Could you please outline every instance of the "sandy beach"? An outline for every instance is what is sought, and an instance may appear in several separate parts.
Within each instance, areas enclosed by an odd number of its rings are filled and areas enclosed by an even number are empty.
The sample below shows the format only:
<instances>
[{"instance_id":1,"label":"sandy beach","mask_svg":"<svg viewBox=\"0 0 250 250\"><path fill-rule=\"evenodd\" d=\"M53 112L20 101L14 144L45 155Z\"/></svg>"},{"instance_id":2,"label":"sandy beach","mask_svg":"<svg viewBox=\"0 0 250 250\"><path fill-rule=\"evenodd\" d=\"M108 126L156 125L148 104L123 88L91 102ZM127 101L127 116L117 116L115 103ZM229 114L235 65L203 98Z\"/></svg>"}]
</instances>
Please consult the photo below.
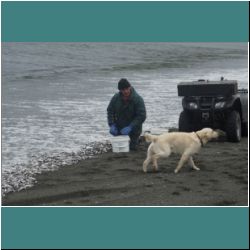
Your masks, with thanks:
<instances>
[{"instance_id":1,"label":"sandy beach","mask_svg":"<svg viewBox=\"0 0 250 250\"><path fill-rule=\"evenodd\" d=\"M37 181L36 185L28 189L17 192L8 193L2 200L3 205L14 206L48 206L166 206L248 206L248 138L242 138L241 143L231 143L224 140L209 142L194 158L196 165L200 167L200 171L192 170L188 165L182 168L178 174L174 174L174 169L179 159L178 155L171 155L168 159L159 159L159 172L155 173L150 167L148 173L142 173L142 164L146 156L147 148L149 144L142 141L137 151L126 153L118 153L108 152L90 159L81 161L74 165L63 167L56 171L43 173L36 176Z\"/></svg>"}]
</instances>

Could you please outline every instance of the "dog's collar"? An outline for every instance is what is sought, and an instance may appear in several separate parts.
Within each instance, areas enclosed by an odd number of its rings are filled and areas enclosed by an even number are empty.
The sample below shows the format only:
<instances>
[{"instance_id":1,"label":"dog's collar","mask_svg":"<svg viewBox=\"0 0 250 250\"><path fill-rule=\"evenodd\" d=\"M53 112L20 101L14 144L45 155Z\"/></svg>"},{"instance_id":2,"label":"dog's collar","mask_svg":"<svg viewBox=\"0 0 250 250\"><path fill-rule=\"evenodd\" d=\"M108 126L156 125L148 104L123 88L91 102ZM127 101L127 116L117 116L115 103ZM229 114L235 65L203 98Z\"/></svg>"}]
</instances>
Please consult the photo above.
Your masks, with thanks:
<instances>
[{"instance_id":1,"label":"dog's collar","mask_svg":"<svg viewBox=\"0 0 250 250\"><path fill-rule=\"evenodd\" d=\"M204 146L203 142L199 135L195 132L196 135L200 141L202 148Z\"/></svg>"}]
</instances>

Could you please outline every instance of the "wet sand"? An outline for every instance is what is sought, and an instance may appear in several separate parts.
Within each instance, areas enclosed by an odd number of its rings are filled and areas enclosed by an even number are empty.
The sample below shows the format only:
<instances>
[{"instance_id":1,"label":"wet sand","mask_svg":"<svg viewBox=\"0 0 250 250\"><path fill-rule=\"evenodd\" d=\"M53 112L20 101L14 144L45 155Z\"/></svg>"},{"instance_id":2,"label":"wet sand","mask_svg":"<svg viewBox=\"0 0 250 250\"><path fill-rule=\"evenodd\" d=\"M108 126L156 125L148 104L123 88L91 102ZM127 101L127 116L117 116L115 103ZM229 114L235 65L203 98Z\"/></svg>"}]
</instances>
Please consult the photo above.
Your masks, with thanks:
<instances>
[{"instance_id":1,"label":"wet sand","mask_svg":"<svg viewBox=\"0 0 250 250\"><path fill-rule=\"evenodd\" d=\"M210 142L201 149L200 153L194 156L194 161L201 170L199 171L192 170L188 165L184 166L178 174L174 174L174 170L180 157L172 154L169 158L159 159L159 172L155 173L150 166L148 173L142 173L142 164L146 157L147 148L149 144L145 142L140 143L139 150L127 153L116 153L108 152L91 159L81 161L74 165L60 168L59 170L52 172L46 172L36 176L37 181L36 185L28 189L17 192L7 194L2 200L3 205L14 206L35 206L144 206L248 206L248 138L242 138L241 143L232 143L224 141L216 141Z\"/></svg>"}]
</instances>

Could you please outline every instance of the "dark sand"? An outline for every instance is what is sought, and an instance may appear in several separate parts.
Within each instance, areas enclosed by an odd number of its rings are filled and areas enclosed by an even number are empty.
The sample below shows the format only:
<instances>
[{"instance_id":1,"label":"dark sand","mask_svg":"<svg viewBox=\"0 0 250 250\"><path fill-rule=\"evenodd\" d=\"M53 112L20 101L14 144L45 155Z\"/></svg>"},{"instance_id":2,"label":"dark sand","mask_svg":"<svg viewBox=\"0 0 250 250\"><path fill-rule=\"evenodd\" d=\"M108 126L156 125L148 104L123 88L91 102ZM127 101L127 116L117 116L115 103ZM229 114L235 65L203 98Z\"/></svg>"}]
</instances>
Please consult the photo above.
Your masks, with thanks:
<instances>
[{"instance_id":1,"label":"dark sand","mask_svg":"<svg viewBox=\"0 0 250 250\"><path fill-rule=\"evenodd\" d=\"M57 171L43 173L36 176L38 183L33 187L19 192L9 193L2 199L3 205L24 205L31 206L35 205L64 206L141 206L248 206L248 139L244 137L240 143L231 143L223 141L219 141L209 142L194 158L195 163L202 170L198 171L193 170L188 166L184 166L178 174L174 174L174 169L179 159L178 155L172 155L168 158L159 160L159 172L155 173L149 167L150 173L142 173L142 164L146 156L147 143L142 142L138 151L127 153L114 153L110 152L97 156L92 159L84 160L75 165L64 167Z\"/></svg>"}]
</instances>

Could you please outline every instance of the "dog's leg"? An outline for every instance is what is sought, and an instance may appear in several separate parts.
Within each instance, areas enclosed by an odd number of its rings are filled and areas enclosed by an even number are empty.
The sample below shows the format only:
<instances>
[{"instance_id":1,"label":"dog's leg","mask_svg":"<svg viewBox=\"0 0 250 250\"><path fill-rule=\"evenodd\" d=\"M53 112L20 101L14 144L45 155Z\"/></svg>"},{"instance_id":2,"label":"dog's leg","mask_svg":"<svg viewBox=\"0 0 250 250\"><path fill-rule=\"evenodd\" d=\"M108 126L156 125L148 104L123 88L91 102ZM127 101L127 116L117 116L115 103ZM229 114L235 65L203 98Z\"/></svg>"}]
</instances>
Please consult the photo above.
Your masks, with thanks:
<instances>
[{"instance_id":1,"label":"dog's leg","mask_svg":"<svg viewBox=\"0 0 250 250\"><path fill-rule=\"evenodd\" d=\"M143 163L143 172L147 173L145 172L147 172L147 168L148 164L152 161L152 149L153 145L152 142L148 148L147 152L147 156L144 162Z\"/></svg>"},{"instance_id":2,"label":"dog's leg","mask_svg":"<svg viewBox=\"0 0 250 250\"><path fill-rule=\"evenodd\" d=\"M174 172L177 173L178 173L181 168L183 167L184 163L188 160L190 156L189 155L184 153L181 157L181 158Z\"/></svg>"},{"instance_id":3,"label":"dog's leg","mask_svg":"<svg viewBox=\"0 0 250 250\"><path fill-rule=\"evenodd\" d=\"M158 165L157 161L160 157L165 158L166 158L171 154L171 150L169 149L164 152L161 152L156 154L152 156L154 169L156 171L158 171Z\"/></svg>"},{"instance_id":4,"label":"dog's leg","mask_svg":"<svg viewBox=\"0 0 250 250\"><path fill-rule=\"evenodd\" d=\"M147 172L147 168L148 164L152 161L153 162L153 166L155 171L158 171L158 167L157 160L158 159L157 155L153 155L151 156L147 156L147 157L143 164L143 171L146 172Z\"/></svg>"},{"instance_id":5,"label":"dog's leg","mask_svg":"<svg viewBox=\"0 0 250 250\"><path fill-rule=\"evenodd\" d=\"M158 170L158 166L157 159L160 157L158 155L154 155L152 158L154 170L155 171L157 172Z\"/></svg>"},{"instance_id":6,"label":"dog's leg","mask_svg":"<svg viewBox=\"0 0 250 250\"><path fill-rule=\"evenodd\" d=\"M151 156L147 156L147 157L143 164L143 172L147 173L145 172L147 172L147 167L148 165L151 161Z\"/></svg>"},{"instance_id":7,"label":"dog's leg","mask_svg":"<svg viewBox=\"0 0 250 250\"><path fill-rule=\"evenodd\" d=\"M196 170L200 170L201 169L197 167L194 163L192 156L190 156L189 161L190 166L194 169Z\"/></svg>"}]
</instances>

